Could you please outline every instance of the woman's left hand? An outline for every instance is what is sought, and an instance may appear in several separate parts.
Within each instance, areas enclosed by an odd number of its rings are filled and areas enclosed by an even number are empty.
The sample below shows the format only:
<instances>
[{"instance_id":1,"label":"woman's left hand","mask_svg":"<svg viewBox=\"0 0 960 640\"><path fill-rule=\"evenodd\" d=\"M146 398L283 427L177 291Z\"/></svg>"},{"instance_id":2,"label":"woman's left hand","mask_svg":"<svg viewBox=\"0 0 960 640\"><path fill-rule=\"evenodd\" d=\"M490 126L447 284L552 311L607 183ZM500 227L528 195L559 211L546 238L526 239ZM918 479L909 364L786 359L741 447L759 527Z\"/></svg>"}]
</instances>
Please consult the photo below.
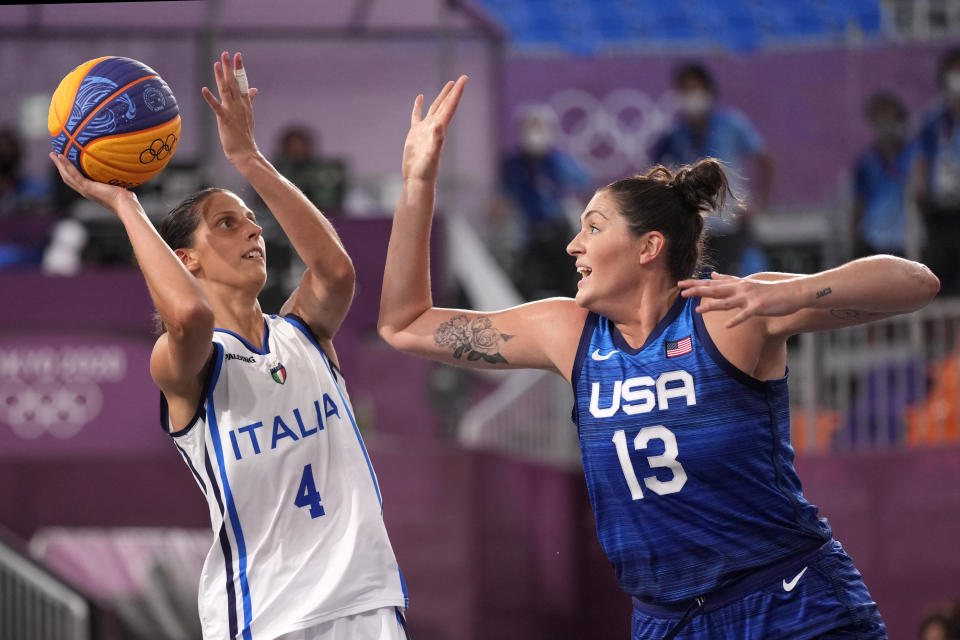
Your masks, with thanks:
<instances>
[{"instance_id":1,"label":"woman's left hand","mask_svg":"<svg viewBox=\"0 0 960 640\"><path fill-rule=\"evenodd\" d=\"M425 117L422 112L423 95L417 95L411 117L411 125L404 146L402 162L402 175L405 181L413 180L436 181L441 154L447 129L455 113L464 89L468 77L462 76L455 82L451 81L446 84L428 110Z\"/></svg>"},{"instance_id":2,"label":"woman's left hand","mask_svg":"<svg viewBox=\"0 0 960 640\"><path fill-rule=\"evenodd\" d=\"M725 327L731 328L740 324L754 316L786 316L799 310L802 306L801 301L794 288L790 286L791 280L768 281L748 277L742 278L713 272L710 280L689 279L678 282L683 298L698 297L703 298L695 310L702 314L710 311L740 309L740 311L726 322Z\"/></svg>"},{"instance_id":3,"label":"woman's left hand","mask_svg":"<svg viewBox=\"0 0 960 640\"><path fill-rule=\"evenodd\" d=\"M219 101L205 85L202 89L202 95L216 115L219 134L225 156L233 164L260 154L254 138L253 100L258 91L254 87L243 93L235 72L244 69L241 54L237 53L231 58L228 52L223 52L219 60L214 65L214 73L219 96Z\"/></svg>"}]
</instances>

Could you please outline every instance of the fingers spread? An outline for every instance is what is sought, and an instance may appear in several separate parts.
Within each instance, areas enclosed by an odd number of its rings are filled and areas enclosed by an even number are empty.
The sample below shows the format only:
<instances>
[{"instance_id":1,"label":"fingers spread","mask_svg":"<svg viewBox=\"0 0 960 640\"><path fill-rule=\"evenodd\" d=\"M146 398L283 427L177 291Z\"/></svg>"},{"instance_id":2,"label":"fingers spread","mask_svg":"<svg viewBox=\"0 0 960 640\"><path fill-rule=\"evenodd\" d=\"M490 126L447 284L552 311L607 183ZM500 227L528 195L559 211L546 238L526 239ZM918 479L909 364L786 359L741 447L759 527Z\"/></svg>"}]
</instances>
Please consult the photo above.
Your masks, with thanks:
<instances>
[{"instance_id":1,"label":"fingers spread","mask_svg":"<svg viewBox=\"0 0 960 640\"><path fill-rule=\"evenodd\" d=\"M459 78L453 86L444 102L438 109L438 115L445 124L450 122L455 113L463 93L467 79L465 75Z\"/></svg>"},{"instance_id":2,"label":"fingers spread","mask_svg":"<svg viewBox=\"0 0 960 640\"><path fill-rule=\"evenodd\" d=\"M208 88L205 85L201 90L202 95L205 100L217 115L220 115L221 105L220 103Z\"/></svg>"},{"instance_id":3,"label":"fingers spread","mask_svg":"<svg viewBox=\"0 0 960 640\"><path fill-rule=\"evenodd\" d=\"M415 125L422 120L422 111L423 95L419 94L415 100L414 105L411 116L411 126Z\"/></svg>"},{"instance_id":4,"label":"fingers spread","mask_svg":"<svg viewBox=\"0 0 960 640\"><path fill-rule=\"evenodd\" d=\"M223 101L228 97L233 97L239 93L239 84L234 71L235 67L234 60L238 63L241 62L239 53L234 55L233 60L228 52L225 51L220 54L220 59L214 64L215 78L220 99Z\"/></svg>"},{"instance_id":5,"label":"fingers spread","mask_svg":"<svg viewBox=\"0 0 960 640\"><path fill-rule=\"evenodd\" d=\"M438 109L452 89L454 85L454 81L449 81L444 86L428 110L427 116L433 115Z\"/></svg>"}]
</instances>

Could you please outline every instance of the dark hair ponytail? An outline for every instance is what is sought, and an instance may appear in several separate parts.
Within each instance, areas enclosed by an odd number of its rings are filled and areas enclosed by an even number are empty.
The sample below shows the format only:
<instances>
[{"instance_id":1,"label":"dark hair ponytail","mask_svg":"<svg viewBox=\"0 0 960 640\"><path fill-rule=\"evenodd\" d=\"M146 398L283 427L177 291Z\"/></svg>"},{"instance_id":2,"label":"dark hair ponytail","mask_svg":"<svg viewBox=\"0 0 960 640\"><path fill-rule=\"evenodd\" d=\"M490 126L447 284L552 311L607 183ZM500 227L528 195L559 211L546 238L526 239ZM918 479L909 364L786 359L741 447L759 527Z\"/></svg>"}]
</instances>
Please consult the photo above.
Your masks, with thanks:
<instances>
[{"instance_id":1,"label":"dark hair ponytail","mask_svg":"<svg viewBox=\"0 0 960 640\"><path fill-rule=\"evenodd\" d=\"M619 180L603 188L617 199L621 214L626 218L632 233L638 237L650 231L660 231L667 240L666 251L667 266L672 278L679 280L695 276L701 265L704 242L703 236L704 216L712 212L719 212L724 206L728 197L735 198L731 192L723 167L716 158L705 158L694 164L680 167L675 173L663 165L654 166L645 174Z\"/></svg>"},{"instance_id":2,"label":"dark hair ponytail","mask_svg":"<svg viewBox=\"0 0 960 640\"><path fill-rule=\"evenodd\" d=\"M221 188L206 188L187 196L162 218L157 226L157 231L166 244L173 250L192 247L194 233L202 218L201 208L203 203L209 196L228 191ZM163 333L167 330L158 311L154 315L155 331L158 335Z\"/></svg>"}]
</instances>

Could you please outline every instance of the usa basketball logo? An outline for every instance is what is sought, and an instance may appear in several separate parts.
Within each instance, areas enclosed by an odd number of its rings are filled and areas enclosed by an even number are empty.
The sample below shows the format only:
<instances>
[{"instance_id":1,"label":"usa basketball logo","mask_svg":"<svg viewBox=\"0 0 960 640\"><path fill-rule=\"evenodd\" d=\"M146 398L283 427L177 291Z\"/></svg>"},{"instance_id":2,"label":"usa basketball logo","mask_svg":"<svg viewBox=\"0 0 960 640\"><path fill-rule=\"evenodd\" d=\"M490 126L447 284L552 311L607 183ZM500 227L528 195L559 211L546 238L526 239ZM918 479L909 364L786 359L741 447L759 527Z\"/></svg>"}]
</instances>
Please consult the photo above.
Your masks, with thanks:
<instances>
[{"instance_id":1,"label":"usa basketball logo","mask_svg":"<svg viewBox=\"0 0 960 640\"><path fill-rule=\"evenodd\" d=\"M285 368L281 363L277 362L270 368L270 372L274 381L280 384L284 384L286 380L287 376Z\"/></svg>"}]
</instances>

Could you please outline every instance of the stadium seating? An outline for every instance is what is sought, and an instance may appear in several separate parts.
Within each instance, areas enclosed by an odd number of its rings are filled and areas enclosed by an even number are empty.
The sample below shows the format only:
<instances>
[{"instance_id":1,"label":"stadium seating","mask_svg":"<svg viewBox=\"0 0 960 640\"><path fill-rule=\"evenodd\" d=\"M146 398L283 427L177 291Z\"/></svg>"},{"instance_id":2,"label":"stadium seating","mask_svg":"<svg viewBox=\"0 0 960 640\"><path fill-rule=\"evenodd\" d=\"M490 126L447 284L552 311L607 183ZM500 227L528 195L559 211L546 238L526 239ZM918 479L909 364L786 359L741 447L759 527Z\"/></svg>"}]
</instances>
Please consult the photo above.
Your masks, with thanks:
<instances>
[{"instance_id":1,"label":"stadium seating","mask_svg":"<svg viewBox=\"0 0 960 640\"><path fill-rule=\"evenodd\" d=\"M726 49L740 51L804 44L843 42L851 38L874 38L880 36L886 23L881 0L778 0L773 2L757 0L680 0L666 3L655 0L615 0L609 3L597 3L590 0L535 0L519 3L508 0L479 0L483 5L505 25L516 48L523 50L554 50L583 55L630 49Z\"/></svg>"}]
</instances>

